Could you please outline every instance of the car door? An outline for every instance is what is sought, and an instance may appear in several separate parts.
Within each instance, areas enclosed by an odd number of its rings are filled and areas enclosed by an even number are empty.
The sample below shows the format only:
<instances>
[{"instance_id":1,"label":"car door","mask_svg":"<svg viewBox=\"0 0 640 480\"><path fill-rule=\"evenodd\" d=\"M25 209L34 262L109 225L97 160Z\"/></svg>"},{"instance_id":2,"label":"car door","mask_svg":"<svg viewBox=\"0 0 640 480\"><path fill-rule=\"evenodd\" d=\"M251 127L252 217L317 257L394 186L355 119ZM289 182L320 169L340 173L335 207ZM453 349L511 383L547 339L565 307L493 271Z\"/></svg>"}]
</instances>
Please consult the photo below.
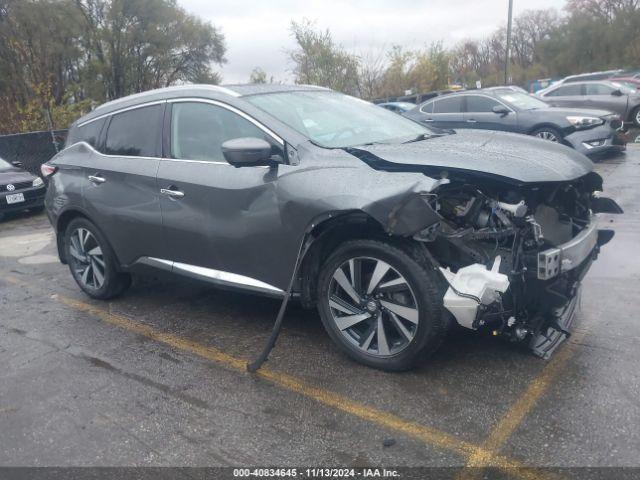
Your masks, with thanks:
<instances>
[{"instance_id":1,"label":"car door","mask_svg":"<svg viewBox=\"0 0 640 480\"><path fill-rule=\"evenodd\" d=\"M610 85L603 83L589 83L585 85L585 106L591 108L605 110L614 112L626 118L628 95L620 94L615 93L621 91Z\"/></svg>"},{"instance_id":2,"label":"car door","mask_svg":"<svg viewBox=\"0 0 640 480\"><path fill-rule=\"evenodd\" d=\"M279 167L255 166L236 168L225 161L221 148L223 142L232 138L251 137L263 138L272 144L274 154L282 154L283 143L278 137L241 112L223 103L212 101L171 101L165 125L166 153L158 170L158 187L162 193L160 202L165 236L169 251L168 259L174 262L174 269L218 281L225 278L233 278L240 283L251 283L253 279L264 278L265 256L272 255L279 242L275 234L282 228L275 184Z\"/></svg>"},{"instance_id":3,"label":"car door","mask_svg":"<svg viewBox=\"0 0 640 480\"><path fill-rule=\"evenodd\" d=\"M579 107L584 106L585 101L583 84L579 83L570 83L562 85L557 88L546 93L542 98L550 105L556 107Z\"/></svg>"},{"instance_id":4,"label":"car door","mask_svg":"<svg viewBox=\"0 0 640 480\"><path fill-rule=\"evenodd\" d=\"M507 131L517 132L517 121L517 114L512 109L492 98L485 95L465 95L466 99L466 105L464 114L464 118L467 128ZM496 113L493 111L494 107L501 107L509 110L509 113Z\"/></svg>"},{"instance_id":5,"label":"car door","mask_svg":"<svg viewBox=\"0 0 640 480\"><path fill-rule=\"evenodd\" d=\"M161 132L164 103L130 109L107 116L101 139L86 161L83 171L84 178L82 188L83 205L91 219L106 236L121 264L128 265L145 256L157 257L167 253L163 240L159 197L156 185L156 174L160 163Z\"/></svg>"},{"instance_id":6,"label":"car door","mask_svg":"<svg viewBox=\"0 0 640 480\"><path fill-rule=\"evenodd\" d=\"M463 107L464 101L464 96L460 95L454 95L450 96L445 96L435 99L433 103L433 113L427 115L424 119L423 123L441 128L447 128L451 129L458 128L469 128L464 119Z\"/></svg>"}]
</instances>

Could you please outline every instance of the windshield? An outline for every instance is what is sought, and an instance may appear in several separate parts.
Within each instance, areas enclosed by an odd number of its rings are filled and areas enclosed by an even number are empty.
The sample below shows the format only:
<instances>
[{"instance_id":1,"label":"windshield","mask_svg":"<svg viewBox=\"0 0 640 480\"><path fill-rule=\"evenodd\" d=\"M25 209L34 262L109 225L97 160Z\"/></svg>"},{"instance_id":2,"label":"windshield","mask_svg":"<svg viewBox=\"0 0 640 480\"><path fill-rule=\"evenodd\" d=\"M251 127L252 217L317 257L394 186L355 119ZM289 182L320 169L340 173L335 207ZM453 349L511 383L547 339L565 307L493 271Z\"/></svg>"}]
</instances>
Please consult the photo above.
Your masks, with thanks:
<instances>
[{"instance_id":1,"label":"windshield","mask_svg":"<svg viewBox=\"0 0 640 480\"><path fill-rule=\"evenodd\" d=\"M632 88L633 87L628 87L621 83L615 82L611 82L611 83L614 87L619 89L622 93L627 94L631 94L636 93L636 89Z\"/></svg>"},{"instance_id":2,"label":"windshield","mask_svg":"<svg viewBox=\"0 0 640 480\"><path fill-rule=\"evenodd\" d=\"M634 92L632 93L637 93L638 91L638 85L635 84L630 82L620 81L622 82L616 82L631 90Z\"/></svg>"},{"instance_id":3,"label":"windshield","mask_svg":"<svg viewBox=\"0 0 640 480\"><path fill-rule=\"evenodd\" d=\"M531 110L536 109L547 108L550 106L542 101L528 94L523 93L510 90L498 90L496 93L498 97L504 101L509 103L518 108L524 110Z\"/></svg>"},{"instance_id":4,"label":"windshield","mask_svg":"<svg viewBox=\"0 0 640 480\"><path fill-rule=\"evenodd\" d=\"M0 158L0 171L4 171L7 170L15 168L8 162Z\"/></svg>"},{"instance_id":5,"label":"windshield","mask_svg":"<svg viewBox=\"0 0 640 480\"><path fill-rule=\"evenodd\" d=\"M327 91L299 91L295 92L264 94L246 97L248 101L289 126L322 147L331 148L342 148L373 143L395 143L415 138L421 135L429 135L433 132L418 124L397 114L362 100L335 92Z\"/></svg>"}]
</instances>

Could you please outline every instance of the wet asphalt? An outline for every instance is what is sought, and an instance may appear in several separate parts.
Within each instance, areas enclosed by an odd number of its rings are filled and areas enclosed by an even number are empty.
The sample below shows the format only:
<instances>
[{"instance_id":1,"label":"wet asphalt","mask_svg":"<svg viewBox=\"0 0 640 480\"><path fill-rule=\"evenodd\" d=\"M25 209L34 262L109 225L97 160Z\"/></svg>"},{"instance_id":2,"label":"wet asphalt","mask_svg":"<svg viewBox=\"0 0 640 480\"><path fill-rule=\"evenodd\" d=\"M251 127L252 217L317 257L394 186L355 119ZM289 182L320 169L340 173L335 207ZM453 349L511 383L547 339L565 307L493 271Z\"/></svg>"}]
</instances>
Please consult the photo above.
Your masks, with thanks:
<instances>
[{"instance_id":1,"label":"wet asphalt","mask_svg":"<svg viewBox=\"0 0 640 480\"><path fill-rule=\"evenodd\" d=\"M316 313L293 306L286 315L283 333L267 365L269 375L255 376L242 371L241 363L256 354L265 342L280 304L276 301L167 277L137 279L125 296L109 302L92 302L76 287L66 266L57 263L53 234L44 213L11 215L0 223L0 466L382 466L460 466L468 463L474 446L486 446L496 457L491 462L511 461L530 466L640 466L640 281L640 187L640 146L630 146L626 154L601 160L595 168L605 179L605 192L622 206L626 214L600 218L617 232L585 279L582 300L573 335L548 363L503 340L466 331L453 331L437 354L419 369L405 373L384 373L356 364L339 353L323 330Z\"/></svg>"}]
</instances>

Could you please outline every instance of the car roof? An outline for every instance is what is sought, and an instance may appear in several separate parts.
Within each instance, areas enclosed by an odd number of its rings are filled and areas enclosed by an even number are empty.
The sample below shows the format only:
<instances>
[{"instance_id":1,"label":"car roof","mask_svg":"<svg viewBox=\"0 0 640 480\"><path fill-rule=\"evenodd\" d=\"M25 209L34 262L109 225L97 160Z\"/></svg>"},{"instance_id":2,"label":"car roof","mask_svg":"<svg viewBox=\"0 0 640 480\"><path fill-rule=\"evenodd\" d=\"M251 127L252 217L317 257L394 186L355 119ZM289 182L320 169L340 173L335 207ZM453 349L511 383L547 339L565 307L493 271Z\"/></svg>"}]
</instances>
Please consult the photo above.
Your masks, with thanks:
<instances>
[{"instance_id":1,"label":"car roof","mask_svg":"<svg viewBox=\"0 0 640 480\"><path fill-rule=\"evenodd\" d=\"M288 92L297 91L330 91L330 89L323 87L311 85L295 84L297 85L287 84L237 84L225 85L222 87L235 92L240 96L245 96L263 94Z\"/></svg>"},{"instance_id":2,"label":"car roof","mask_svg":"<svg viewBox=\"0 0 640 480\"><path fill-rule=\"evenodd\" d=\"M560 84L565 82L570 81L569 83L576 81L581 81L581 78L585 78L595 76L602 76L602 80L609 78L614 75L625 71L618 69L614 69L616 70L611 70L591 72L584 73L573 75L568 76L560 80Z\"/></svg>"},{"instance_id":3,"label":"car roof","mask_svg":"<svg viewBox=\"0 0 640 480\"><path fill-rule=\"evenodd\" d=\"M259 84L225 85L187 84L156 89L127 96L104 103L77 121L77 123L83 123L92 119L123 109L146 103L159 102L173 98L197 97L221 100L227 98L238 98L253 95L297 91L331 91L325 88L307 85Z\"/></svg>"}]
</instances>

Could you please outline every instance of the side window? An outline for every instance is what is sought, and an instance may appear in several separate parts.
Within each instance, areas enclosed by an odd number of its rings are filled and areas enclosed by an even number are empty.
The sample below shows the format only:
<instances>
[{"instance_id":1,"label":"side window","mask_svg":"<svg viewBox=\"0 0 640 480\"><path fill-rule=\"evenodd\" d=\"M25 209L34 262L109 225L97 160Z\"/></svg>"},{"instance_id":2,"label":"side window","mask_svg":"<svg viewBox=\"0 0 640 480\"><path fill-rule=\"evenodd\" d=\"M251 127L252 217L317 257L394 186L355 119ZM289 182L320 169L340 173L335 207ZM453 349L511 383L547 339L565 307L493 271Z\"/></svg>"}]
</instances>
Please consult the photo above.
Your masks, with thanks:
<instances>
[{"instance_id":1,"label":"side window","mask_svg":"<svg viewBox=\"0 0 640 480\"><path fill-rule=\"evenodd\" d=\"M432 114L433 112L433 108L434 102L430 102L428 103L427 103L420 108L420 111L423 113Z\"/></svg>"},{"instance_id":2,"label":"side window","mask_svg":"<svg viewBox=\"0 0 640 480\"><path fill-rule=\"evenodd\" d=\"M105 118L102 118L91 122L80 127L75 127L70 133L66 141L65 146L69 146L83 141L94 147L97 145L102 128L105 122Z\"/></svg>"},{"instance_id":3,"label":"side window","mask_svg":"<svg viewBox=\"0 0 640 480\"><path fill-rule=\"evenodd\" d=\"M468 95L466 105L466 111L476 113L483 113L492 112L493 107L501 105L496 101L487 97L474 95Z\"/></svg>"},{"instance_id":4,"label":"side window","mask_svg":"<svg viewBox=\"0 0 640 480\"><path fill-rule=\"evenodd\" d=\"M171 126L171 157L180 159L218 161L223 162L225 161L221 148L222 143L231 139L245 137L257 137L270 141L268 135L248 120L231 111L215 105L195 102L177 102L172 105Z\"/></svg>"},{"instance_id":5,"label":"side window","mask_svg":"<svg viewBox=\"0 0 640 480\"><path fill-rule=\"evenodd\" d=\"M434 113L462 113L462 108L463 96L456 96L454 97L446 97L439 100L435 101L434 106Z\"/></svg>"},{"instance_id":6,"label":"side window","mask_svg":"<svg viewBox=\"0 0 640 480\"><path fill-rule=\"evenodd\" d=\"M601 84L586 84L586 95L610 95L615 90L607 85Z\"/></svg>"},{"instance_id":7,"label":"side window","mask_svg":"<svg viewBox=\"0 0 640 480\"><path fill-rule=\"evenodd\" d=\"M581 88L581 84L573 84L569 85L564 85L548 93L546 96L578 96L582 95Z\"/></svg>"},{"instance_id":8,"label":"side window","mask_svg":"<svg viewBox=\"0 0 640 480\"><path fill-rule=\"evenodd\" d=\"M160 157L159 144L161 136L162 104L139 108L112 115L107 131L105 146L105 153L114 155L133 156Z\"/></svg>"}]
</instances>

